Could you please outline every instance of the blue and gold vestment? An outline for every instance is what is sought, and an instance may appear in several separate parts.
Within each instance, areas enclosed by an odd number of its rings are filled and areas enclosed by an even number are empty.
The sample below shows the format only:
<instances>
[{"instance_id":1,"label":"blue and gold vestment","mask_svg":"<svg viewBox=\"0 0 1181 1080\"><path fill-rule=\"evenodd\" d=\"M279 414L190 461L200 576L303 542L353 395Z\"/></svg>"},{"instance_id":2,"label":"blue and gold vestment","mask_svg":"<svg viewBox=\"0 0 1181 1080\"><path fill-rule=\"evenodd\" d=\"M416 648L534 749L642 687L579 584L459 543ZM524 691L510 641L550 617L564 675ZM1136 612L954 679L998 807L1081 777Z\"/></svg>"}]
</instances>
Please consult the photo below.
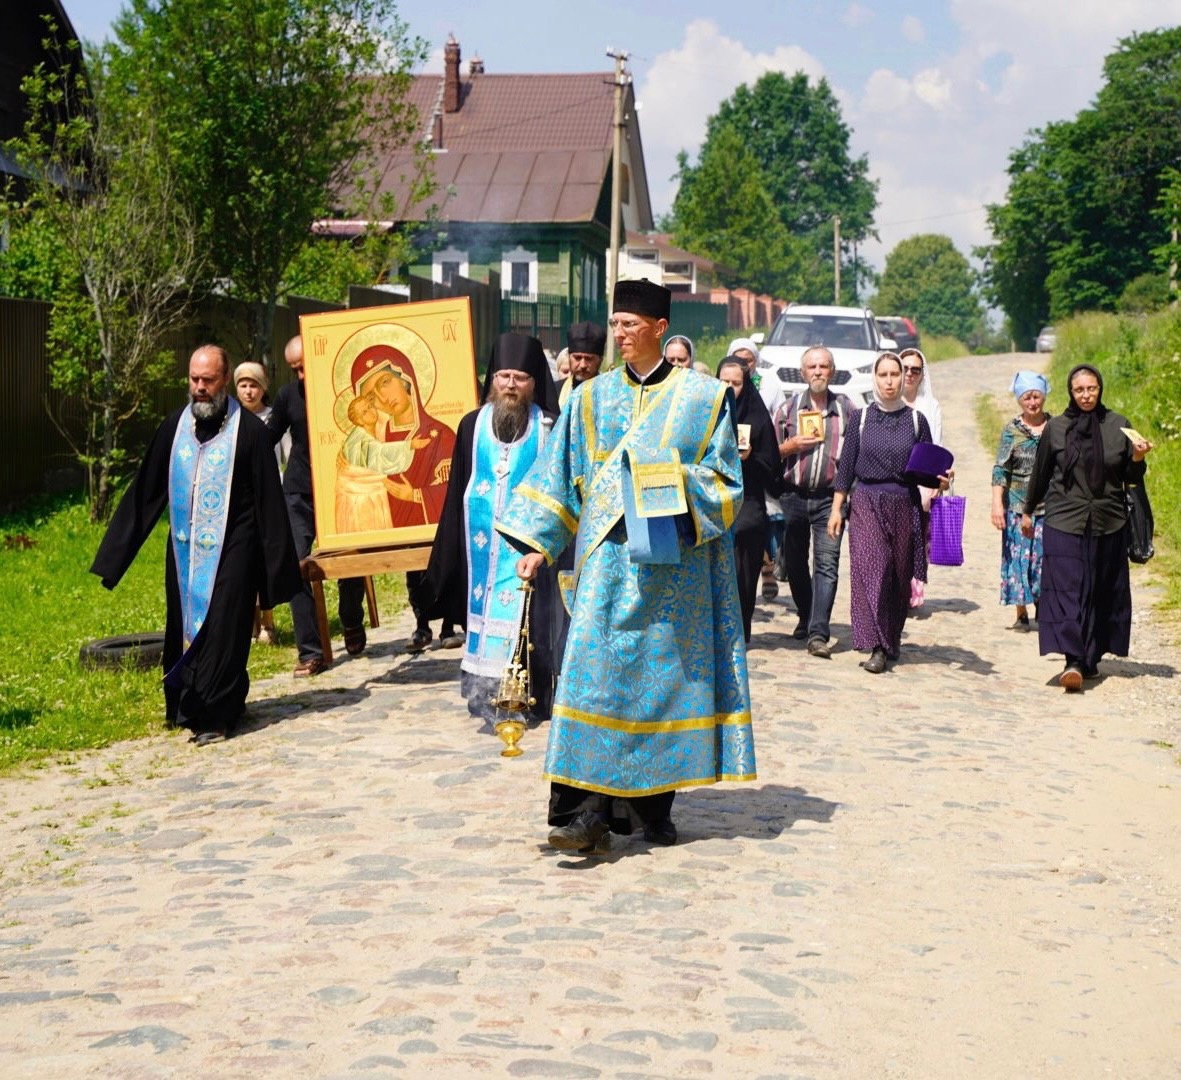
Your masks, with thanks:
<instances>
[{"instance_id":1,"label":"blue and gold vestment","mask_svg":"<svg viewBox=\"0 0 1181 1080\"><path fill-rule=\"evenodd\" d=\"M726 387L718 381L679 368L653 387L638 385L620 367L579 385L557 423L544 453L496 525L520 544L543 553L551 566L573 540L576 550L569 636L554 701L545 768L546 779L579 788L624 797L646 796L724 780L754 780L755 763L745 651L730 528L743 496L740 460ZM688 514L679 520L681 561L671 564L637 564L630 559L624 518L623 451L656 456L678 453Z\"/></svg>"}]
</instances>

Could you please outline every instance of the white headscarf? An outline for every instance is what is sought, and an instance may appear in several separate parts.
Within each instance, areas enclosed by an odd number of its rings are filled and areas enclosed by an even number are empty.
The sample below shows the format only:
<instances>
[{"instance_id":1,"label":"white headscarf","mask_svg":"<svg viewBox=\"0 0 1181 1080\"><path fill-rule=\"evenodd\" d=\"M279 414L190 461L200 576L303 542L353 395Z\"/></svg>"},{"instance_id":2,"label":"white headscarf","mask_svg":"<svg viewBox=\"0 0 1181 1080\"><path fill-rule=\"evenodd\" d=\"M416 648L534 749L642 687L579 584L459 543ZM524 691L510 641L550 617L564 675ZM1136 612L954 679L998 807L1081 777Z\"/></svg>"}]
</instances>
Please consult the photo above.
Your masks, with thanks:
<instances>
[{"instance_id":1,"label":"white headscarf","mask_svg":"<svg viewBox=\"0 0 1181 1080\"><path fill-rule=\"evenodd\" d=\"M881 397L878 387L876 375L878 365L883 357L888 357L901 364L897 353L887 351L879 354L873 365L873 397L880 410L884 412L895 412L908 405L902 395L901 385L897 399L887 401Z\"/></svg>"},{"instance_id":2,"label":"white headscarf","mask_svg":"<svg viewBox=\"0 0 1181 1080\"><path fill-rule=\"evenodd\" d=\"M933 442L942 444L942 419L941 408L934 395L930 377L930 366L921 350L914 348L906 348L900 354L903 360L907 355L916 356L921 360L923 368L922 374L914 402L909 404L926 417Z\"/></svg>"},{"instance_id":3,"label":"white headscarf","mask_svg":"<svg viewBox=\"0 0 1181 1080\"><path fill-rule=\"evenodd\" d=\"M757 362L760 355L760 350L756 343L752 340L748 338L739 338L731 341L727 349L726 355L731 356L741 349L749 350Z\"/></svg>"}]
</instances>

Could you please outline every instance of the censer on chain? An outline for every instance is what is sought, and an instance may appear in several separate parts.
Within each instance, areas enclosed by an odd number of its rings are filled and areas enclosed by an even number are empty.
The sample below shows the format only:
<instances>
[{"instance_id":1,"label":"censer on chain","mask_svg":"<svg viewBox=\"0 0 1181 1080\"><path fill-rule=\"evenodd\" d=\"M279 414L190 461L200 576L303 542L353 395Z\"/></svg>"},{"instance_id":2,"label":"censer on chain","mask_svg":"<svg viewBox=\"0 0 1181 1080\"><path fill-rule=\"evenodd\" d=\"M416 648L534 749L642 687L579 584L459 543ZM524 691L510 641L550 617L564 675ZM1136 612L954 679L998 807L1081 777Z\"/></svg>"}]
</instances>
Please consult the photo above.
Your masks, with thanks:
<instances>
[{"instance_id":1,"label":"censer on chain","mask_svg":"<svg viewBox=\"0 0 1181 1080\"><path fill-rule=\"evenodd\" d=\"M513 653L502 675L499 690L492 700L493 707L505 715L495 724L495 730L505 745L500 756L520 756L523 752L517 745L526 729L525 712L537 703L532 691L531 653L534 647L530 640L530 608L534 587L530 581L523 581L519 588L525 593L521 621Z\"/></svg>"}]
</instances>

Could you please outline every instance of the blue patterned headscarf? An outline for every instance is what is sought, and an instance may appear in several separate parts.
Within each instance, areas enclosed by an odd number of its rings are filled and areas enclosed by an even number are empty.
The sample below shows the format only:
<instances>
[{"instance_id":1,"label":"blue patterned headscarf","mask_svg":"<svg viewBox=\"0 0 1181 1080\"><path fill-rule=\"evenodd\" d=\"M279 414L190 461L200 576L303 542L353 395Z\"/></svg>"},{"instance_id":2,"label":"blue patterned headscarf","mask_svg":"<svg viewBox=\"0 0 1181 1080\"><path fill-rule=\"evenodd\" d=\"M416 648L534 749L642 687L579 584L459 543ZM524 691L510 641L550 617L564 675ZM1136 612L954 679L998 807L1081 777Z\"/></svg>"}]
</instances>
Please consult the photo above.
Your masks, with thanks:
<instances>
[{"instance_id":1,"label":"blue patterned headscarf","mask_svg":"<svg viewBox=\"0 0 1181 1080\"><path fill-rule=\"evenodd\" d=\"M1011 386L1011 391L1018 400L1031 389L1039 391L1045 396L1049 395L1049 384L1044 376L1033 371L1023 370L1015 373Z\"/></svg>"}]
</instances>

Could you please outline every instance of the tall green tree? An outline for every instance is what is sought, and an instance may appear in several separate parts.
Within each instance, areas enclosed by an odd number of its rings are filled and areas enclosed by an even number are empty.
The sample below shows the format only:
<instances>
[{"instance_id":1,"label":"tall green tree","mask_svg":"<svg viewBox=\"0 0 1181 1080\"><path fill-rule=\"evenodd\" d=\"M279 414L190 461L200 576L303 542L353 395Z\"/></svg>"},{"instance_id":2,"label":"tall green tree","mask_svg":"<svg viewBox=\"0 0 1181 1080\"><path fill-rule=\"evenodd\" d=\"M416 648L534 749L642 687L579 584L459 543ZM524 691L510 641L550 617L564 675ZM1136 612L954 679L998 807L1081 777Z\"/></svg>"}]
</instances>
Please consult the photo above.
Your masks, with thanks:
<instances>
[{"instance_id":1,"label":"tall green tree","mask_svg":"<svg viewBox=\"0 0 1181 1080\"><path fill-rule=\"evenodd\" d=\"M413 67L423 59L425 48L398 17L395 0L132 0L115 24L116 41L109 47L113 66L133 95L136 110L155 119L178 178L181 197L199 219L219 287L252 305L252 356L267 362L276 303L290 289L289 272L297 263L302 271L318 260L301 259L316 221L341 214L375 220L393 216L377 197L383 172L394 150L415 143L419 119L406 97ZM426 193L418 172L416 196Z\"/></svg>"},{"instance_id":2,"label":"tall green tree","mask_svg":"<svg viewBox=\"0 0 1181 1080\"><path fill-rule=\"evenodd\" d=\"M1154 252L1168 241L1167 227L1154 213L1162 199L1167 167L1181 160L1181 27L1128 36L1104 62L1104 83L1091 106L1070 119L1036 131L1010 156L1007 201L987 208L993 243L976 251L985 264L984 279L989 300L1005 309L1016 340L1028 347L1041 324L1081 310L1114 308L1128 283L1154 268Z\"/></svg>"},{"instance_id":3,"label":"tall green tree","mask_svg":"<svg viewBox=\"0 0 1181 1080\"><path fill-rule=\"evenodd\" d=\"M874 311L884 314L904 314L914 319L923 332L940 335L950 335L965 341L982 330L983 313L981 303L975 291L975 277L967 260L955 247L950 238L937 234L922 234L903 240L887 255L877 294L872 301Z\"/></svg>"},{"instance_id":4,"label":"tall green tree","mask_svg":"<svg viewBox=\"0 0 1181 1080\"><path fill-rule=\"evenodd\" d=\"M823 302L832 297L833 264L832 259L833 218L841 217L842 253L855 243L873 235L873 215L876 208L876 183L868 178L868 158L850 156L850 130L841 117L840 106L825 79L812 84L805 73L766 72L751 86L741 85L708 121L705 141L694 166L682 159L679 174L681 188L692 185L696 172L704 167L716 141L736 135L747 154L745 169L756 168L759 184L770 199L772 215L768 217L764 202L737 209L736 229L748 234L759 227L771 231L773 216L791 238L781 249L790 253L781 276L799 283L785 296ZM842 269L842 280L851 287L855 268L850 264ZM679 219L679 196L672 216Z\"/></svg>"},{"instance_id":5,"label":"tall green tree","mask_svg":"<svg viewBox=\"0 0 1181 1080\"><path fill-rule=\"evenodd\" d=\"M703 147L698 165L689 170L684 153L680 158L682 179L673 208L675 242L687 250L714 260L718 264L717 277L727 287L741 286L780 296L797 294L802 284L802 258L791 236L778 219L771 197L765 188L757 162L734 129L725 128Z\"/></svg>"},{"instance_id":6,"label":"tall green tree","mask_svg":"<svg viewBox=\"0 0 1181 1080\"><path fill-rule=\"evenodd\" d=\"M191 282L202 277L203 256L195 223L177 194L174 174L147 117L133 119L100 55L91 55L84 75L75 41L65 51L75 55L63 59L50 41L51 59L37 66L21 85L28 102L29 119L23 135L6 146L32 178L26 202L4 207L11 247L0 259L0 279L15 294L50 302L50 383L81 405L81 421L62 415L53 417L87 471L91 518L103 520L129 458L120 440L126 425L172 373L173 357L165 347L169 336L187 321L191 308Z\"/></svg>"}]
</instances>

